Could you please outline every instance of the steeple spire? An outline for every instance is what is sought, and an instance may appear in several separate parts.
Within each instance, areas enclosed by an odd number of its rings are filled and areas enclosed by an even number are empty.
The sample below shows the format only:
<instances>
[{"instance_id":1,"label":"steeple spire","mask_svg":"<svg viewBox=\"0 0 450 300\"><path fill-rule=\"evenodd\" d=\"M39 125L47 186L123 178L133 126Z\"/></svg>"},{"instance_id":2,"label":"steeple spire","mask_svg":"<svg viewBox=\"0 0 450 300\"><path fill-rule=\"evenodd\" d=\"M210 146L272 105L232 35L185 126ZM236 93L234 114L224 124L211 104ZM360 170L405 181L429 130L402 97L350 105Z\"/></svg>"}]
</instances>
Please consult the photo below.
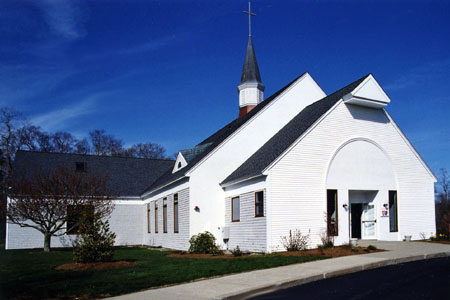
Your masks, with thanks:
<instances>
[{"instance_id":1,"label":"steeple spire","mask_svg":"<svg viewBox=\"0 0 450 300\"><path fill-rule=\"evenodd\" d=\"M249 15L249 34L247 46L245 59L242 72L240 85L238 86L239 100L239 104L240 108L239 117L241 117L247 113L263 100L263 94L265 87L262 82L257 62L254 48L251 35L251 16L255 16L257 15L251 12L250 1L249 3L249 10L243 12Z\"/></svg>"}]
</instances>

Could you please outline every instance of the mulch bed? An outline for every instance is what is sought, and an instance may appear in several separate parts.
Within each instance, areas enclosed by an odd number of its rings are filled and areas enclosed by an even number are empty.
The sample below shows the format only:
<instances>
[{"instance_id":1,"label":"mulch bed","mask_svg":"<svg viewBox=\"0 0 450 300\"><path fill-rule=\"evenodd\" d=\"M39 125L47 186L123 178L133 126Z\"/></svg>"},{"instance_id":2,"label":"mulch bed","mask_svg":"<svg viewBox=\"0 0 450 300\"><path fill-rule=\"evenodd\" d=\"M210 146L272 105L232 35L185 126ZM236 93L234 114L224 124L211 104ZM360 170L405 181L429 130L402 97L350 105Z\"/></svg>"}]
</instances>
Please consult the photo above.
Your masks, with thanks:
<instances>
[{"instance_id":1,"label":"mulch bed","mask_svg":"<svg viewBox=\"0 0 450 300\"><path fill-rule=\"evenodd\" d=\"M82 271L93 270L106 270L123 268L130 267L135 265L135 262L127 261L115 261L111 262L107 262L87 263L74 263L64 264L59 266L54 269L58 270Z\"/></svg>"},{"instance_id":2,"label":"mulch bed","mask_svg":"<svg viewBox=\"0 0 450 300\"><path fill-rule=\"evenodd\" d=\"M380 249L372 250L368 250L367 248L359 247L353 247L353 250L347 246L338 246L333 248L321 249L313 249L302 251L290 251L274 253L268 255L291 256L318 256L339 257L344 256L364 254L385 251ZM214 259L251 258L252 257L263 257L263 254L252 254L254 255L245 254L241 256L236 257L231 254L218 255L204 254L194 254L183 252L174 252L167 255L167 257L180 258L191 258Z\"/></svg>"}]
</instances>

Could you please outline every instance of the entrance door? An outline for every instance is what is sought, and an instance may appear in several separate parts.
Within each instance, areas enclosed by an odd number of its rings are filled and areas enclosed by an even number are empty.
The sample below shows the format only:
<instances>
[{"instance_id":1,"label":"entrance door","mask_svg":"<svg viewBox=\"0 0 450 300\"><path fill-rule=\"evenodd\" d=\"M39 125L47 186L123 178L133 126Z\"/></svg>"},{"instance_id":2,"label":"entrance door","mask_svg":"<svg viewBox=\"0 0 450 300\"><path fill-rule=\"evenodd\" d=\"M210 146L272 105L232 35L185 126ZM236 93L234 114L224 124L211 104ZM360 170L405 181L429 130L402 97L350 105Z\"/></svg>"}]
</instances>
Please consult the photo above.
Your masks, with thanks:
<instances>
[{"instance_id":1,"label":"entrance door","mask_svg":"<svg viewBox=\"0 0 450 300\"><path fill-rule=\"evenodd\" d=\"M363 210L362 217L362 238L365 239L375 239L376 237L376 224L375 211L375 207L373 203L363 203L362 206Z\"/></svg>"},{"instance_id":2,"label":"entrance door","mask_svg":"<svg viewBox=\"0 0 450 300\"><path fill-rule=\"evenodd\" d=\"M354 238L361 239L361 224L362 208L362 204L360 203L352 203L351 206L351 238Z\"/></svg>"}]
</instances>

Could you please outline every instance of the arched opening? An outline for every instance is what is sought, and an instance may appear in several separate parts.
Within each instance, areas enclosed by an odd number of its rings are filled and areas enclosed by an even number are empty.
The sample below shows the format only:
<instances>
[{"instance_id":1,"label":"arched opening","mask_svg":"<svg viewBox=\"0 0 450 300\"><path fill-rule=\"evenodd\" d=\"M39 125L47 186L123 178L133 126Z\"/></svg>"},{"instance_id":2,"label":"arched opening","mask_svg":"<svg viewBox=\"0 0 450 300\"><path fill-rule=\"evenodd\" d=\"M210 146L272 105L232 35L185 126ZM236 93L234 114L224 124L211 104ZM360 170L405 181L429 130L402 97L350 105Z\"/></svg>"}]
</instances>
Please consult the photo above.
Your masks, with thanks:
<instances>
[{"instance_id":1,"label":"arched opening","mask_svg":"<svg viewBox=\"0 0 450 300\"><path fill-rule=\"evenodd\" d=\"M327 227L337 228L336 237L342 244L350 239L381 239L390 233L389 224L397 220L389 220L389 191L397 191L396 178L392 162L383 149L373 141L361 138L351 140L343 144L336 152L330 162L326 178L327 198ZM395 208L395 218L397 213Z\"/></svg>"}]
</instances>

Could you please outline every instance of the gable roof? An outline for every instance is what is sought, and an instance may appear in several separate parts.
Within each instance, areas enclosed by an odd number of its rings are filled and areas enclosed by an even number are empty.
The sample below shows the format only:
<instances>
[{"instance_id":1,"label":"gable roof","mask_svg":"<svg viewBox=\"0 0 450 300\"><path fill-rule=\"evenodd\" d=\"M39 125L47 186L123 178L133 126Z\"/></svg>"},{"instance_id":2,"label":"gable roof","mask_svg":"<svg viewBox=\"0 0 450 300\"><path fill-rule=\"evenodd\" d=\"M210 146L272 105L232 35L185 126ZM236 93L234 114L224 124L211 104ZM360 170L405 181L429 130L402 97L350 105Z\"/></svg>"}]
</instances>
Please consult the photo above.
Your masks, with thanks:
<instances>
[{"instance_id":1,"label":"gable roof","mask_svg":"<svg viewBox=\"0 0 450 300\"><path fill-rule=\"evenodd\" d=\"M245 179L256 177L261 175L264 169L267 167L277 158L305 132L324 114L338 102L345 95L351 92L363 82L370 74L369 74L339 90L306 107L287 124L247 160L225 179L220 185L223 185L235 183Z\"/></svg>"},{"instance_id":2,"label":"gable roof","mask_svg":"<svg viewBox=\"0 0 450 300\"><path fill-rule=\"evenodd\" d=\"M53 153L32 151L24 151L20 150L16 154L13 166L14 172L19 175L32 173L32 170L42 169L44 171L49 171L60 166L75 170L75 164L78 162L85 163L87 172L95 172L109 176L109 187L114 196L129 197L139 197L142 191L148 184L153 182L165 172L173 167L174 160L158 159L152 159L134 158L111 156L84 155L80 154Z\"/></svg>"},{"instance_id":3,"label":"gable roof","mask_svg":"<svg viewBox=\"0 0 450 300\"><path fill-rule=\"evenodd\" d=\"M248 113L240 118L234 120L201 142L196 147L202 147L203 151L199 151L190 161L187 166L173 173L171 169L168 171L146 189L142 193L143 195L174 182L184 178L187 172L191 169L225 140L235 132L243 125L261 111L264 107L270 103L286 90L300 78L306 74L306 72L299 76L268 98L257 105Z\"/></svg>"}]
</instances>

